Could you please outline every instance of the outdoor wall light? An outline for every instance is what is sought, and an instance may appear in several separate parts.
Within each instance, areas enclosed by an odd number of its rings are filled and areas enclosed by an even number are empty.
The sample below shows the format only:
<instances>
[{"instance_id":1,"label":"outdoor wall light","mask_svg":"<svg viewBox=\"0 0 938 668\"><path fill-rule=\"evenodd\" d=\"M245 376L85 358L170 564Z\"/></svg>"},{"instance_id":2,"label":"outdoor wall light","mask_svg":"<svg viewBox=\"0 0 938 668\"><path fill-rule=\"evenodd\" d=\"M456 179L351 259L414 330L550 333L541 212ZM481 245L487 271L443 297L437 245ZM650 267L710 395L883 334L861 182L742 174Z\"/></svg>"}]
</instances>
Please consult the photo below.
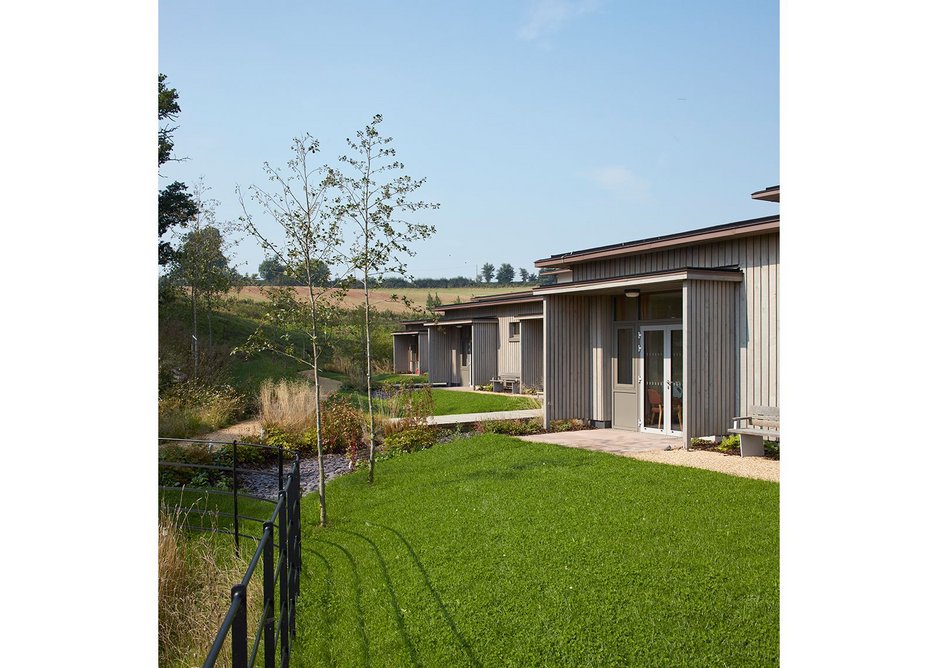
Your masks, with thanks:
<instances>
[{"instance_id":1,"label":"outdoor wall light","mask_svg":"<svg viewBox=\"0 0 938 668\"><path fill-rule=\"evenodd\" d=\"M625 296L628 298L635 298L639 297L640 293L639 289L635 288L627 288L625 291Z\"/></svg>"}]
</instances>

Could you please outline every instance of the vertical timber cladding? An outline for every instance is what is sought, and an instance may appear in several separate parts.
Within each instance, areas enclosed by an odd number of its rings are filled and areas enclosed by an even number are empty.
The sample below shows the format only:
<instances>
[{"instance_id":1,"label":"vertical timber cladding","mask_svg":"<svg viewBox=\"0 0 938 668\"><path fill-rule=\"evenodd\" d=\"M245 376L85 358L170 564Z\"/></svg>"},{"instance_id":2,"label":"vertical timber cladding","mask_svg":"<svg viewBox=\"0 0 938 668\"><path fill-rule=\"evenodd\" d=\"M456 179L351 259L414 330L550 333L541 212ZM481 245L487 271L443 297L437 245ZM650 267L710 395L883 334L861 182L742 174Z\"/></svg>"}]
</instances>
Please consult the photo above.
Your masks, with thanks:
<instances>
[{"instance_id":1,"label":"vertical timber cladding","mask_svg":"<svg viewBox=\"0 0 938 668\"><path fill-rule=\"evenodd\" d=\"M458 361L457 356L459 341L459 330L453 327L430 326L428 330L428 342L429 352L428 361L429 383L459 383L459 369L456 365Z\"/></svg>"},{"instance_id":2,"label":"vertical timber cladding","mask_svg":"<svg viewBox=\"0 0 938 668\"><path fill-rule=\"evenodd\" d=\"M737 319L737 393L736 415L745 415L750 405L778 406L779 358L778 344L779 322L778 292L779 288L779 232L731 239L572 265L574 281L621 277L650 272L696 267L709 268L737 265L743 273L743 283L738 286Z\"/></svg>"},{"instance_id":3,"label":"vertical timber cladding","mask_svg":"<svg viewBox=\"0 0 938 668\"><path fill-rule=\"evenodd\" d=\"M521 365L521 384L526 387L543 388L544 331L542 319L529 319L521 321L520 327Z\"/></svg>"},{"instance_id":4,"label":"vertical timber cladding","mask_svg":"<svg viewBox=\"0 0 938 668\"><path fill-rule=\"evenodd\" d=\"M497 376L497 350L499 326L497 322L487 323L475 322L472 327L471 385L482 385L488 383Z\"/></svg>"},{"instance_id":5,"label":"vertical timber cladding","mask_svg":"<svg viewBox=\"0 0 938 668\"><path fill-rule=\"evenodd\" d=\"M523 344L520 340L510 341L509 323L515 321L518 316L542 314L542 302L527 302L519 304L497 306L493 314L498 320L498 357L497 362L499 375L513 375L520 376L522 372L522 364Z\"/></svg>"},{"instance_id":6,"label":"vertical timber cladding","mask_svg":"<svg viewBox=\"0 0 938 668\"><path fill-rule=\"evenodd\" d=\"M427 331L421 331L418 335L418 368L415 372L422 373L426 373L428 369L429 358L429 335Z\"/></svg>"},{"instance_id":7,"label":"vertical timber cladding","mask_svg":"<svg viewBox=\"0 0 938 668\"><path fill-rule=\"evenodd\" d=\"M613 296L602 295L590 298L590 337L589 341L591 370L590 380L592 407L591 419L600 422L612 422L612 400L611 391L612 379L611 372L613 351L615 343L613 339Z\"/></svg>"},{"instance_id":8,"label":"vertical timber cladding","mask_svg":"<svg viewBox=\"0 0 938 668\"><path fill-rule=\"evenodd\" d=\"M396 335L392 337L393 339L393 365L395 373L410 373L410 360L409 351L412 337L404 335Z\"/></svg>"},{"instance_id":9,"label":"vertical timber cladding","mask_svg":"<svg viewBox=\"0 0 938 668\"><path fill-rule=\"evenodd\" d=\"M738 354L736 332L739 297L743 283L697 280L686 280L684 286L684 441L694 437L724 434L730 426L737 407L737 364Z\"/></svg>"},{"instance_id":10,"label":"vertical timber cladding","mask_svg":"<svg viewBox=\"0 0 938 668\"><path fill-rule=\"evenodd\" d=\"M545 297L545 423L557 419L590 419L591 380L590 347L590 298L578 295L557 295Z\"/></svg>"}]
</instances>

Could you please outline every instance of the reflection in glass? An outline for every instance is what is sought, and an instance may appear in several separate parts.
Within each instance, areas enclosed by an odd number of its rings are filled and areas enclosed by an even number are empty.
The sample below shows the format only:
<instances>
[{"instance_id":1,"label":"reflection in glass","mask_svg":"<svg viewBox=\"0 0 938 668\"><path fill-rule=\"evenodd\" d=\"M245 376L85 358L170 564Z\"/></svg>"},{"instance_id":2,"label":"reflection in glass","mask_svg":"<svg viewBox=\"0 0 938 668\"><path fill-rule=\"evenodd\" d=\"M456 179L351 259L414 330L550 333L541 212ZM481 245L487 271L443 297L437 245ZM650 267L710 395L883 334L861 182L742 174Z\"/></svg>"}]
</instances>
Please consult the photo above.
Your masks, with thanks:
<instances>
[{"instance_id":1,"label":"reflection in glass","mask_svg":"<svg viewBox=\"0 0 938 668\"><path fill-rule=\"evenodd\" d=\"M621 385L631 385L633 382L633 366L632 343L632 328L622 328L617 330L617 377L616 382Z\"/></svg>"},{"instance_id":2,"label":"reflection in glass","mask_svg":"<svg viewBox=\"0 0 938 668\"><path fill-rule=\"evenodd\" d=\"M648 330L643 333L644 359L644 373L643 377L644 391L643 423L645 427L659 429L663 428L664 344L664 332L660 330Z\"/></svg>"},{"instance_id":3,"label":"reflection in glass","mask_svg":"<svg viewBox=\"0 0 938 668\"><path fill-rule=\"evenodd\" d=\"M671 417L670 426L672 431L683 431L683 330L672 330L670 343L671 371Z\"/></svg>"}]
</instances>

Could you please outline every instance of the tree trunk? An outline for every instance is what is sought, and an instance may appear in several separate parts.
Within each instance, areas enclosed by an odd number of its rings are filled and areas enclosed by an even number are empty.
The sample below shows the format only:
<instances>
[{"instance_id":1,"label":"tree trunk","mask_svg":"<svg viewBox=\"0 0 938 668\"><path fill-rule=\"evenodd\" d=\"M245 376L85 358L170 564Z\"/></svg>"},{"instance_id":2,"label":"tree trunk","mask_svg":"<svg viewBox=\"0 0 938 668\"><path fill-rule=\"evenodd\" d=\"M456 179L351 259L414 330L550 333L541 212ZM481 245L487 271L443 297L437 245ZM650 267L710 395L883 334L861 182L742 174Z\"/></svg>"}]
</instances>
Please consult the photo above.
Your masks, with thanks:
<instances>
[{"instance_id":1,"label":"tree trunk","mask_svg":"<svg viewBox=\"0 0 938 668\"><path fill-rule=\"evenodd\" d=\"M197 299L196 290L193 284L190 288L192 308L192 339L191 344L193 359L193 378L198 377L198 345L197 322Z\"/></svg>"},{"instance_id":2,"label":"tree trunk","mask_svg":"<svg viewBox=\"0 0 938 668\"><path fill-rule=\"evenodd\" d=\"M370 338L370 308L367 265L364 274L365 320L366 358L366 374L368 398L369 422L369 453L368 482L373 484L374 476L375 452L375 423L372 393L372 372Z\"/></svg>"},{"instance_id":3,"label":"tree trunk","mask_svg":"<svg viewBox=\"0 0 938 668\"><path fill-rule=\"evenodd\" d=\"M320 381L319 377L318 360L319 356L317 310L312 288L308 285L312 325L312 339L311 343L312 349L315 392L316 436L317 452L318 486L320 509L320 526L325 527L327 522L326 500L325 493L325 476L322 437L322 426Z\"/></svg>"}]
</instances>

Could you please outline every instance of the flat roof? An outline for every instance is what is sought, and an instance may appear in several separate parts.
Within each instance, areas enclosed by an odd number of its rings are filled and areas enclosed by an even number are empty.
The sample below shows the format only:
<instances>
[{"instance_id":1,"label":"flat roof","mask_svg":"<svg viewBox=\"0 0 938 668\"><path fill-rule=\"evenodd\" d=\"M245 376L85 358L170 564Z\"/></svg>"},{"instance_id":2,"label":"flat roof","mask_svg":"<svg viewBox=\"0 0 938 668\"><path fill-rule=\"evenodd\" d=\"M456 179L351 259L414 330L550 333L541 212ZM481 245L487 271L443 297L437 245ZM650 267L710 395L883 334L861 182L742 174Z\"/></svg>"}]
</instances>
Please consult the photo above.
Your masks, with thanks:
<instances>
[{"instance_id":1,"label":"flat roof","mask_svg":"<svg viewBox=\"0 0 938 668\"><path fill-rule=\"evenodd\" d=\"M774 186L771 186L760 191L757 191L751 194L752 199L764 201L780 202L780 188L779 184Z\"/></svg>"},{"instance_id":2,"label":"flat roof","mask_svg":"<svg viewBox=\"0 0 938 668\"><path fill-rule=\"evenodd\" d=\"M541 301L541 297L535 297L533 289L521 292L505 293L475 297L467 302L449 304L438 306L433 310L444 312L448 310L471 308L476 308L504 304L531 302L537 302Z\"/></svg>"},{"instance_id":3,"label":"flat roof","mask_svg":"<svg viewBox=\"0 0 938 668\"><path fill-rule=\"evenodd\" d=\"M665 248L691 245L731 237L751 236L778 230L780 217L776 215L734 222L672 234L558 254L535 261L535 267L561 267L567 265L619 256L648 252Z\"/></svg>"}]
</instances>

